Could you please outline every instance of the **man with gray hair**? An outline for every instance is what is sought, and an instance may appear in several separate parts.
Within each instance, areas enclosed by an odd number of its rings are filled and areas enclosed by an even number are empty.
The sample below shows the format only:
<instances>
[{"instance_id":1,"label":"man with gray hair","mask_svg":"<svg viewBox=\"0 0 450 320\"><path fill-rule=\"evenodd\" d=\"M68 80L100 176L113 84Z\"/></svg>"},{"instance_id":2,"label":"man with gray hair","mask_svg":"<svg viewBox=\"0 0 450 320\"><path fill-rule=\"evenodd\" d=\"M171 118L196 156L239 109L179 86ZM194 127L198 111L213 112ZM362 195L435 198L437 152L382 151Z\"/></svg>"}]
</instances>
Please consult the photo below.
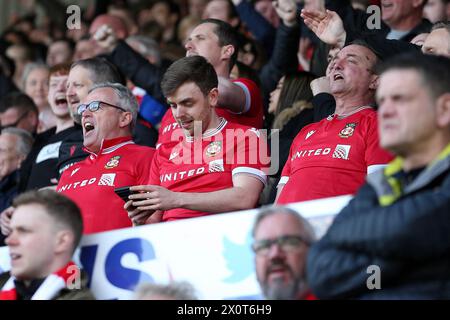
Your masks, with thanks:
<instances>
[{"instance_id":1,"label":"man with gray hair","mask_svg":"<svg viewBox=\"0 0 450 320\"><path fill-rule=\"evenodd\" d=\"M0 212L1 212L10 206L14 197L17 195L18 191L19 177L19 169L23 161L30 151L33 143L33 139L30 133L26 130L13 127L2 129L0 136ZM4 239L3 235L0 235L0 246L4 246Z\"/></svg>"},{"instance_id":2,"label":"man with gray hair","mask_svg":"<svg viewBox=\"0 0 450 320\"><path fill-rule=\"evenodd\" d=\"M255 253L255 261L257 280L266 299L275 300L293 300L297 299L312 300L316 298L310 293L306 280L306 272L305 267L307 254L310 246L316 239L312 226L299 214L295 210L285 207L277 207L275 206L261 211L256 218L252 233L254 240L252 248Z\"/></svg>"},{"instance_id":3,"label":"man with gray hair","mask_svg":"<svg viewBox=\"0 0 450 320\"><path fill-rule=\"evenodd\" d=\"M136 185L145 184L150 174L150 167L154 153L154 149L148 147L136 145L131 138L137 115L137 102L129 89L119 83L101 83L93 86L78 108L78 114L82 117L81 121L83 133L84 146L90 154L86 159L73 165L69 169L64 171L57 187L57 191L63 193L74 201L81 209L84 222L84 230L86 234L128 227L132 225L127 213L123 208L124 204L123 200L115 194L114 188Z\"/></svg>"}]
</instances>

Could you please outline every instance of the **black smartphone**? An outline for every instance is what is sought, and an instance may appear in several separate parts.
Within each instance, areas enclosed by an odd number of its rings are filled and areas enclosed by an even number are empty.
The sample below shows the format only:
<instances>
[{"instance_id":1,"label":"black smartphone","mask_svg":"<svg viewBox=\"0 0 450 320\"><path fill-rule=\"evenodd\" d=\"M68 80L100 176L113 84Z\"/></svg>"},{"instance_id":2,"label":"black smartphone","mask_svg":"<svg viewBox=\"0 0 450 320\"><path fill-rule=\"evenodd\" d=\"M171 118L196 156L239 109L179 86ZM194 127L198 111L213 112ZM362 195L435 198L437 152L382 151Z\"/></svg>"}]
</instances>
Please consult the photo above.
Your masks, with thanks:
<instances>
[{"instance_id":1,"label":"black smartphone","mask_svg":"<svg viewBox=\"0 0 450 320\"><path fill-rule=\"evenodd\" d=\"M129 201L128 196L135 192L130 191L130 187L128 186L124 186L126 187L115 188L114 191L120 198L126 202L128 202Z\"/></svg>"}]
</instances>

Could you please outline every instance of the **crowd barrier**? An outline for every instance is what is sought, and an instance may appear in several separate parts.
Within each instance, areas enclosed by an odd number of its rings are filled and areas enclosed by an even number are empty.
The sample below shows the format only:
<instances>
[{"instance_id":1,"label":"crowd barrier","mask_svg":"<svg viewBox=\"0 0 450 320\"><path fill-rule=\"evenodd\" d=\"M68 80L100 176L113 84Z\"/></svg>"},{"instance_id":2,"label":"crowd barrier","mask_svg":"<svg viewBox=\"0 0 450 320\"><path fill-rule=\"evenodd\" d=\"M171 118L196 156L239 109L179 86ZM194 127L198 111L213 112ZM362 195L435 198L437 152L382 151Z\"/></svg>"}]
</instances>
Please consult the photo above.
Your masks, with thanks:
<instances>
[{"instance_id":1,"label":"crowd barrier","mask_svg":"<svg viewBox=\"0 0 450 320\"><path fill-rule=\"evenodd\" d=\"M134 287L143 282L167 283L171 281L188 281L194 286L200 299L236 300L243 299L260 299L261 295L254 271L254 255L251 249L252 238L251 233L252 226L259 209L254 209L204 217L105 232L84 236L77 251L75 261L81 264L91 277L90 287L97 299L131 299ZM351 195L292 204L288 205L297 211L310 221L319 237L323 235L335 216L350 200ZM9 270L9 259L7 247L0 248L0 271Z\"/></svg>"}]
</instances>

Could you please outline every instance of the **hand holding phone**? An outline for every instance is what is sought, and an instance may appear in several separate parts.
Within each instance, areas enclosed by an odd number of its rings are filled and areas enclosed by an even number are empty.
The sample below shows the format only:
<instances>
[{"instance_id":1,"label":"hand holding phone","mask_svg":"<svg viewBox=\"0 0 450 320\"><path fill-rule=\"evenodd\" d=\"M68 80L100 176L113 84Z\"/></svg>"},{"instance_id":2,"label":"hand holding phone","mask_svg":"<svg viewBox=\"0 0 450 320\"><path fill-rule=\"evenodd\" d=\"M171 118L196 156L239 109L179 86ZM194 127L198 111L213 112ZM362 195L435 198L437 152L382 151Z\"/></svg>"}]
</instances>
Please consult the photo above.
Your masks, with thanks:
<instances>
[{"instance_id":1,"label":"hand holding phone","mask_svg":"<svg viewBox=\"0 0 450 320\"><path fill-rule=\"evenodd\" d=\"M124 186L126 187L115 188L114 191L118 196L124 200L124 202L128 202L130 199L127 197L133 193L135 193L130 190L130 186Z\"/></svg>"}]
</instances>

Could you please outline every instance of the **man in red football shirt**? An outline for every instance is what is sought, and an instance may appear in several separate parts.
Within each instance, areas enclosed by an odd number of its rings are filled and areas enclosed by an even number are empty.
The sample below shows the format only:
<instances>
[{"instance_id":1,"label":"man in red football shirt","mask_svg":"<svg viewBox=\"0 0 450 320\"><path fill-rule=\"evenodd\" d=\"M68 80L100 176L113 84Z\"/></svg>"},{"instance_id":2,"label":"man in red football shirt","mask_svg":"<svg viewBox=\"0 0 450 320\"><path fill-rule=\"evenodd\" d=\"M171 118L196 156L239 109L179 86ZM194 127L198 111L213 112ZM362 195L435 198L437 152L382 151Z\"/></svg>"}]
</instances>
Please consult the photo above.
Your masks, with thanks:
<instances>
[{"instance_id":1,"label":"man in red football shirt","mask_svg":"<svg viewBox=\"0 0 450 320\"><path fill-rule=\"evenodd\" d=\"M186 51L186 56L192 56L199 55L204 57L208 62L212 64L218 76L218 86L219 94L216 111L218 115L224 118L228 121L260 129L262 128L263 116L263 110L261 94L259 89L255 83L250 79L240 78L234 80L230 80L230 73L236 61L238 53L237 35L232 26L227 23L220 20L212 19L206 19L193 29L188 40L185 45ZM169 141L174 129L180 128L169 109L162 120L159 132L157 147L163 143Z\"/></svg>"},{"instance_id":2,"label":"man in red football shirt","mask_svg":"<svg viewBox=\"0 0 450 320\"><path fill-rule=\"evenodd\" d=\"M82 117L83 136L85 148L90 154L86 159L73 165L63 172L58 184L57 190L72 199L81 208L84 225L84 233L92 233L133 226L132 223L123 207L125 202L113 192L115 188L145 183L147 182L154 153L154 148L136 145L131 138L133 128L136 122L137 108L137 102L130 90L120 84L107 84L95 84L78 108L78 112Z\"/></svg>"},{"instance_id":3,"label":"man in red football shirt","mask_svg":"<svg viewBox=\"0 0 450 320\"><path fill-rule=\"evenodd\" d=\"M289 157L282 172L281 178L279 182L276 203L281 204L303 201L355 193L364 182L367 175L388 163L394 157L379 146L377 118L376 111L372 108L378 77L374 70L377 57L369 48L361 44L352 44L343 48L333 60L329 77L331 92L336 101L336 110L334 114L318 122L304 127L295 138L292 144Z\"/></svg>"},{"instance_id":4,"label":"man in red football shirt","mask_svg":"<svg viewBox=\"0 0 450 320\"><path fill-rule=\"evenodd\" d=\"M260 154L266 150L265 141L261 140L257 130L230 122L219 116L215 111L219 98L217 75L212 65L199 55L180 59L170 66L163 78L161 86L171 108L172 113L180 128L178 136L173 136L169 142L162 144L156 153L152 164L149 185L135 186L130 189L138 193L130 196L131 201L127 202L126 207L132 220L136 223L167 221L201 216L216 213L255 208L266 179L263 167L269 167L269 157L264 158Z\"/></svg>"}]
</instances>

